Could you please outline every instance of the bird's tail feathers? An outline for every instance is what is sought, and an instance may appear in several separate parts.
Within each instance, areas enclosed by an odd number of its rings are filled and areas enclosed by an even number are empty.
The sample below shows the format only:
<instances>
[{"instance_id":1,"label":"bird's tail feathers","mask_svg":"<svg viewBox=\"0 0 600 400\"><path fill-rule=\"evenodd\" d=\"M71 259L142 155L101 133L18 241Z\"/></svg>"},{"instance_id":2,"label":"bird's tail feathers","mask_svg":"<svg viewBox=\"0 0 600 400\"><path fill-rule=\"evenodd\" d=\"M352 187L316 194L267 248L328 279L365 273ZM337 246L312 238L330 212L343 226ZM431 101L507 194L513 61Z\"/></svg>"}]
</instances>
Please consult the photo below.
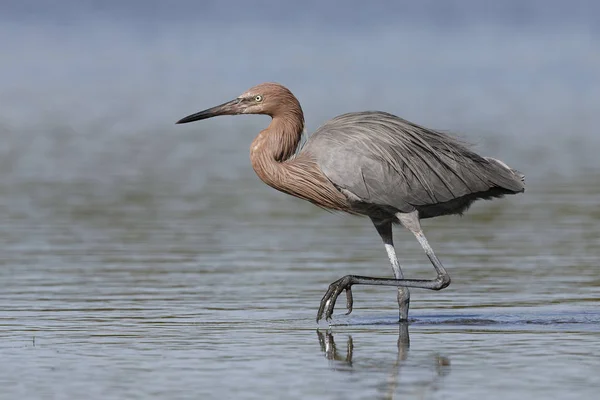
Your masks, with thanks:
<instances>
[{"instance_id":1,"label":"bird's tail feathers","mask_svg":"<svg viewBox=\"0 0 600 400\"><path fill-rule=\"evenodd\" d=\"M525 175L519 171L508 166L507 164L500 160L490 157L486 157L484 158L490 162L497 164L502 167L508 170L514 175L522 182L524 187L525 179Z\"/></svg>"}]
</instances>

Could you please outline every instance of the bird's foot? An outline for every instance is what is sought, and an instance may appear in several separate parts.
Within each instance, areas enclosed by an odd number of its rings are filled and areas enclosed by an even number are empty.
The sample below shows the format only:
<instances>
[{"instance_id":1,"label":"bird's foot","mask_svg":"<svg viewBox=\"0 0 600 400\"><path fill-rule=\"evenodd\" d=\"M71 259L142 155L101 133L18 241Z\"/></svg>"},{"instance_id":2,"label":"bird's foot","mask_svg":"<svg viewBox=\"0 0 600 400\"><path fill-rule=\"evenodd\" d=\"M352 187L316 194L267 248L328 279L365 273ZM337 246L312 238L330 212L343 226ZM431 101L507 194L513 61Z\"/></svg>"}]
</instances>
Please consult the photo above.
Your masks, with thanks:
<instances>
[{"instance_id":1,"label":"bird's foot","mask_svg":"<svg viewBox=\"0 0 600 400\"><path fill-rule=\"evenodd\" d=\"M353 276L347 275L329 285L329 288L321 300L319 309L317 315L317 324L323 317L329 321L333 313L336 301L339 295L345 290L347 298L346 305L348 311L346 315L350 314L352 312L353 302L351 287L354 283Z\"/></svg>"}]
</instances>

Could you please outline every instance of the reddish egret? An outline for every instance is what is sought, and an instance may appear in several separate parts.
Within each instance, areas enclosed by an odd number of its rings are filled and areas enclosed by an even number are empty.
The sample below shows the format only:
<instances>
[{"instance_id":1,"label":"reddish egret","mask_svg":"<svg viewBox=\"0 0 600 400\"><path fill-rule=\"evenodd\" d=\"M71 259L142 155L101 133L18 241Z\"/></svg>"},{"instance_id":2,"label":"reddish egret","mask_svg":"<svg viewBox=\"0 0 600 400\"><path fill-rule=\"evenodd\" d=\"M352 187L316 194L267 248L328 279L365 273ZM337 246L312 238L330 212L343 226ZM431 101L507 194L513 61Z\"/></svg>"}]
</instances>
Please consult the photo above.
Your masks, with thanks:
<instances>
[{"instance_id":1,"label":"reddish egret","mask_svg":"<svg viewBox=\"0 0 600 400\"><path fill-rule=\"evenodd\" d=\"M440 290L450 285L450 276L430 246L420 226L420 219L465 212L475 200L493 198L524 192L524 176L501 161L474 153L466 145L443 133L420 126L388 113L374 111L347 113L328 121L311 136L302 148L298 149L304 127L303 112L298 100L287 88L275 83L263 83L252 88L233 100L186 117L176 123L181 124L222 115L253 114L268 114L273 120L253 141L250 148L250 157L253 168L261 180L275 189L305 200L325 209L345 212L369 217L383 241L396 279L348 275L330 284L321 302L317 315L317 323L323 316L330 321L338 295L346 291L348 314L352 311L353 301L351 287L355 285L377 285L398 287L399 320L407 320L410 298L409 287ZM405 279L393 247L392 226L395 222L401 224L415 235L435 269L437 277L431 280Z\"/></svg>"}]
</instances>

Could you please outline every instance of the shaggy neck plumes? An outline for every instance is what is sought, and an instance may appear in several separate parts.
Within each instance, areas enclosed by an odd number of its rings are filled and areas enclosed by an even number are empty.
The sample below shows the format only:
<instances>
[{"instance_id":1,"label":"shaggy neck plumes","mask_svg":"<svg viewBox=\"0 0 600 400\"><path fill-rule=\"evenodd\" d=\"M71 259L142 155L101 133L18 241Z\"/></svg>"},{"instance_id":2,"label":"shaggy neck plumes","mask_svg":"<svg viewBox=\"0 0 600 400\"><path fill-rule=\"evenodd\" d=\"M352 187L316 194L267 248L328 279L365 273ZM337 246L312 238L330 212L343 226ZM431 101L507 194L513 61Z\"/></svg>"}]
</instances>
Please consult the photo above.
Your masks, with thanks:
<instances>
[{"instance_id":1,"label":"shaggy neck plumes","mask_svg":"<svg viewBox=\"0 0 600 400\"><path fill-rule=\"evenodd\" d=\"M283 162L291 158L295 153L301 140L302 135L304 128L304 121L301 109L298 113L287 112L282 115L274 115L272 120L269 126L259 134L255 141L263 139L265 146L259 146L259 149L266 153L270 153L270 155L276 162Z\"/></svg>"},{"instance_id":2,"label":"shaggy neck plumes","mask_svg":"<svg viewBox=\"0 0 600 400\"><path fill-rule=\"evenodd\" d=\"M304 127L304 121L299 104L297 109L287 110L280 114L274 114L271 123L268 128L260 132L251 145L250 156L253 168L260 179L268 185L280 191L311 202L322 208L351 212L346 199L331 183L324 175L310 155L301 152L296 157L292 157L299 145Z\"/></svg>"},{"instance_id":3,"label":"shaggy neck plumes","mask_svg":"<svg viewBox=\"0 0 600 400\"><path fill-rule=\"evenodd\" d=\"M257 174L265 183L278 189L277 184L281 174L282 163L290 159L294 154L300 142L303 129L304 129L304 122L301 109L298 107L298 111L294 113L290 112L283 113L282 115L273 115L272 120L268 128L260 132L252 143L250 151L250 156L253 168Z\"/></svg>"}]
</instances>

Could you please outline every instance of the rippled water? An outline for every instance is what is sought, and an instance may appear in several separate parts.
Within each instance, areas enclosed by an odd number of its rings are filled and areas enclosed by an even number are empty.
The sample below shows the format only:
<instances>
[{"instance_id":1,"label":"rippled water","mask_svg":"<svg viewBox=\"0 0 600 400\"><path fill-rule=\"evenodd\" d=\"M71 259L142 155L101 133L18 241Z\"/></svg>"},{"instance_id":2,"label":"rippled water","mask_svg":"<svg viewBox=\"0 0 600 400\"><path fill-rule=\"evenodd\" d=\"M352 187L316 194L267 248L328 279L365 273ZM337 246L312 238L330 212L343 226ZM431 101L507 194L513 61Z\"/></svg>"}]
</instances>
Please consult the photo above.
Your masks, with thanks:
<instances>
[{"instance_id":1,"label":"rippled water","mask_svg":"<svg viewBox=\"0 0 600 400\"><path fill-rule=\"evenodd\" d=\"M1 4L0 9L0 54L0 399L370 399L374 398L461 399L597 399L600 386L600 107L600 35L597 3L531 0L418 2L383 1L221 2L128 0L37 2L23 0ZM349 317L339 303L331 326L314 322L319 302L329 283L347 274L392 276L382 243L368 220L329 213L275 191L260 182L249 167L248 148L253 136L268 123L265 117L222 118L175 128L174 121L199 109L222 103L261 81L279 81L292 89L303 105L309 131L341 112L378 108L431 127L456 132L478 145L477 152L504 160L527 175L527 193L491 202L477 202L465 216L423 221L426 236L452 277L452 286L440 292L412 290L410 324L399 325L395 288L355 286L353 312ZM394 238L407 278L432 278L434 270L413 235L398 228Z\"/></svg>"},{"instance_id":2,"label":"rippled water","mask_svg":"<svg viewBox=\"0 0 600 400\"><path fill-rule=\"evenodd\" d=\"M318 302L330 282L347 273L386 276L392 274L382 244L368 220L326 213L264 187L249 171L239 179L209 181L201 194L170 193L143 182L107 196L89 197L94 185L64 183L28 185L5 183L0 192L4 217L0 233L2 247L0 333L0 380L3 398L282 398L399 398L406 394L420 398L593 398L600 384L600 281L598 270L600 227L600 187L584 181L568 181L556 186L531 183L526 195L476 204L465 217L446 217L424 222L430 241L454 278L451 286L442 292L413 291L410 326L398 327L394 288L356 287L354 311L348 318L339 305L331 327L314 323ZM409 277L431 277L433 270L411 233L396 229L397 247Z\"/></svg>"}]
</instances>

